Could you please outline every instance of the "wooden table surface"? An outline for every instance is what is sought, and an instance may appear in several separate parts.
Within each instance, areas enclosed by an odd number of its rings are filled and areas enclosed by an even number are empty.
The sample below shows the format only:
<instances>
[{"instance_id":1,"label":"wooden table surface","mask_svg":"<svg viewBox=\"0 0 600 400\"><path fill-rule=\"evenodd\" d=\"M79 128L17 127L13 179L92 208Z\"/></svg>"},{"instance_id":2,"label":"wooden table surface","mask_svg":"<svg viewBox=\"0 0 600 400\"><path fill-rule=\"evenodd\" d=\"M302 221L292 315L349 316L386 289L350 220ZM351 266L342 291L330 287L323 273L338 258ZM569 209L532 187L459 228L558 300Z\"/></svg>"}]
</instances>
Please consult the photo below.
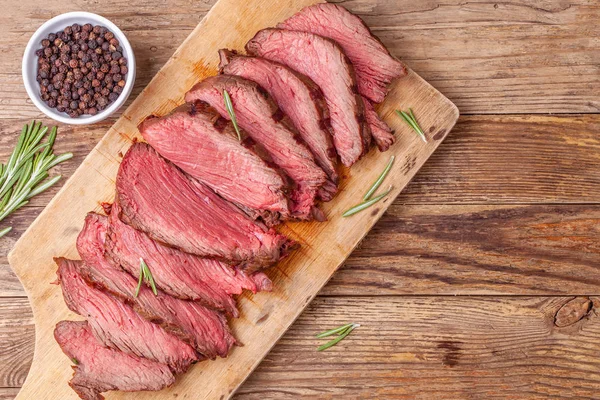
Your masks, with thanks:
<instances>
[{"instance_id":1,"label":"wooden table surface","mask_svg":"<svg viewBox=\"0 0 600 400\"><path fill-rule=\"evenodd\" d=\"M595 0L460 1L456 0L347 0L340 3L361 16L392 52L458 105L462 115L457 126L360 246L236 394L237 399L279 399L305 397L462 399L521 398L595 398L600 392L600 218L600 4ZM49 123L29 100L22 85L20 63L25 44L38 26L59 13L81 9L107 16L127 33L139 65L133 99L208 11L214 0L123 0L83 1L55 0L51 2L0 0L0 159L6 160L24 123L35 117ZM54 187L4 222L15 229L0 241L0 400L13 399L25 379L32 358L34 335L31 312L23 290L6 261L7 252L58 189ZM114 119L92 126L80 127L60 126L56 152L73 151L75 158L56 169L66 177L71 174L112 123ZM313 335L323 326L333 327L352 320L362 325L339 345L321 354Z\"/></svg>"}]
</instances>

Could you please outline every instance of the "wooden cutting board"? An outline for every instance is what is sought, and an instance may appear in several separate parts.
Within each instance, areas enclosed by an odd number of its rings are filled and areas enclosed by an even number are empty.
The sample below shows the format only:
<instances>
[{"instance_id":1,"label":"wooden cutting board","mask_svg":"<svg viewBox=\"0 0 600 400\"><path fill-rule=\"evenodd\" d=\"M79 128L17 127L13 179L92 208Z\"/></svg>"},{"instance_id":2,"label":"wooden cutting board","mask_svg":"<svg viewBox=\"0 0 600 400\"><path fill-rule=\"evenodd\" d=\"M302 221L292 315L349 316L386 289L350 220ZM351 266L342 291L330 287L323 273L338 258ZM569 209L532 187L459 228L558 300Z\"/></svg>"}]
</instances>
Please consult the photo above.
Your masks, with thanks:
<instances>
[{"instance_id":1,"label":"wooden cutting board","mask_svg":"<svg viewBox=\"0 0 600 400\"><path fill-rule=\"evenodd\" d=\"M289 223L279 229L301 244L301 248L268 272L275 285L273 292L239 296L241 317L231 323L235 335L244 345L233 350L228 358L197 364L172 387L159 392L122 393L112 392L106 395L106 399L222 399L230 397L336 271L454 126L458 116L457 107L416 74L409 70L409 75L392 83L390 94L378 111L396 132L398 141L386 154L374 150L349 170L344 170L339 196L322 206L329 220L324 223ZM32 367L17 399L65 400L78 398L67 384L72 374L70 360L63 354L53 338L53 328L62 319L82 319L66 309L59 286L49 284L55 280L56 267L52 258L59 256L78 258L75 246L75 239L83 224L86 213L93 210L101 213L101 203L112 201L115 188L115 177L122 156L135 138L140 138L136 125L150 114L162 115L181 103L185 92L198 81L217 72L218 59L217 50L221 48L243 49L244 44L259 30L276 24L306 6L317 2L313 0L220 0L211 10L144 90L106 134L56 196L16 244L9 256L10 263L26 290L32 305L36 331L35 351ZM381 172L393 153L396 157L396 162L381 190L393 184L393 190L389 196L368 210L348 218L340 217L343 212L360 201L365 191ZM405 109L412 107L429 140L427 145L393 113L393 109Z\"/></svg>"}]
</instances>

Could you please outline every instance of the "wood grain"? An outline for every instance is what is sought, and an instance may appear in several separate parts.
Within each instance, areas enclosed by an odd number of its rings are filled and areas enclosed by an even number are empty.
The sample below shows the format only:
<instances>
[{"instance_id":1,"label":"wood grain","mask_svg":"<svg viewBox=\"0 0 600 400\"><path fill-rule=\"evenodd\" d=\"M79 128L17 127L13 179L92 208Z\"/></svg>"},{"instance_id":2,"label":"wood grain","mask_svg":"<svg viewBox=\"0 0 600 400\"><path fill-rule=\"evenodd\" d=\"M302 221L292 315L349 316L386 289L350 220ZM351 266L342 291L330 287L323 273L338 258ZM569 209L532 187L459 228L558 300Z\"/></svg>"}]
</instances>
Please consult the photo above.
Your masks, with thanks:
<instances>
[{"instance_id":1,"label":"wood grain","mask_svg":"<svg viewBox=\"0 0 600 400\"><path fill-rule=\"evenodd\" d=\"M379 297L362 297L358 303L353 297L318 297L307 309L273 349L260 366L237 393L236 399L277 399L316 398L331 399L339 396L369 399L375 398L438 399L448 398L523 399L560 397L574 399L595 398L600 386L600 362L597 355L600 350L600 322L597 312L600 302L598 298L550 297ZM341 343L325 352L319 353L315 348L323 342L313 337L317 332L349 322L357 321L362 325ZM26 305L11 299L0 299L0 309L11 311L0 314L0 327L7 318L18 320ZM19 331L19 340L28 344L27 350L17 355L24 370L32 356L33 335L29 324ZM557 314L566 314L583 303L591 305L561 328L555 323ZM25 371L20 370L12 379L23 382ZM6 381L5 372L0 371L0 381Z\"/></svg>"},{"instance_id":2,"label":"wood grain","mask_svg":"<svg viewBox=\"0 0 600 400\"><path fill-rule=\"evenodd\" d=\"M340 3L362 16L389 48L469 114L536 113L540 116L462 116L457 126L322 293L329 297L317 298L238 393L240 399L317 397L386 398L595 398L598 392L597 348L587 340L598 332L595 307L575 332L549 324L553 319L561 326L587 310L588 298L426 297L393 297L402 294L598 294L594 265L598 255L597 206L600 195L597 166L599 115L566 115L557 118L540 115L550 113L597 113L600 109L600 6L597 1L527 0L516 2L473 0L431 0L419 1L348 0ZM0 159L5 159L23 122L41 115L27 98L20 75L21 52L33 31L47 19L61 12L85 9L108 17L123 28L132 43L138 61L137 80L129 105L213 5L215 0L113 1L75 3L65 0L41 3L26 0L7 4L0 15L2 41L0 64ZM0 385L21 386L31 361L33 345L32 314L25 299L5 298L0 299ZM0 296L24 296L24 290L10 269L4 256L58 189L54 188L5 222L15 230L0 242ZM323 355L313 354L312 335L319 329L343 323L356 316L386 328L385 355L372 346L378 335L358 329L341 350ZM58 149L75 152L76 157L59 171L69 177L113 122L114 118L102 124L72 129L61 125ZM0 387L0 400L14 399L19 388ZM440 348L430 338L438 333L448 342ZM479 322L485 316L502 337ZM454 368L444 364L445 354L459 362ZM452 344L454 334L462 336L465 346ZM416 356L430 353L429 358L418 360Z\"/></svg>"},{"instance_id":3,"label":"wood grain","mask_svg":"<svg viewBox=\"0 0 600 400\"><path fill-rule=\"evenodd\" d=\"M2 298L0 304L0 387L12 388L21 386L30 368L34 347L34 331L33 318L27 298ZM3 399L2 395L0 390L0 399Z\"/></svg>"},{"instance_id":4,"label":"wood grain","mask_svg":"<svg viewBox=\"0 0 600 400\"><path fill-rule=\"evenodd\" d=\"M599 111L600 67L600 4L589 0L564 1L560 0L539 2L535 0L514 2L479 0L466 2L458 0L422 1L348 0L340 3L362 16L395 56L402 58L422 76L458 105L465 114L532 113L586 113ZM0 20L3 37L3 48L0 63L0 118L33 118L41 115L28 99L22 86L20 68L22 51L32 32L50 17L62 12L84 9L106 16L123 29L130 39L138 60L138 76L132 99L140 92L215 2L211 0L198 1L172 0L162 2L109 0L79 4L68 0L55 0L51 3L24 1L6 6Z\"/></svg>"},{"instance_id":5,"label":"wood grain","mask_svg":"<svg viewBox=\"0 0 600 400\"><path fill-rule=\"evenodd\" d=\"M448 294L547 295L600 293L600 282L596 273L600 260L600 206L596 205L404 205L399 202L400 196L324 288L321 295L369 295ZM7 264L0 269L0 294L4 296L18 296L25 292ZM12 242L0 242L0 248L12 248ZM29 220L18 223L23 228Z\"/></svg>"},{"instance_id":6,"label":"wood grain","mask_svg":"<svg viewBox=\"0 0 600 400\"><path fill-rule=\"evenodd\" d=\"M600 204L600 172L597 167L600 160L600 114L555 116L462 116L453 130L398 198L398 202L404 204L460 204L593 203ZM60 126L56 147L57 153L71 151L76 156L56 169L55 173L70 177L86 156L104 135L109 127L108 122L92 126L81 133L78 127ZM0 159L7 159L17 139L15 135L22 127L23 121L0 119ZM57 192L56 188L35 197L31 203L31 207L45 206Z\"/></svg>"},{"instance_id":7,"label":"wood grain","mask_svg":"<svg viewBox=\"0 0 600 400\"><path fill-rule=\"evenodd\" d=\"M19 390L19 388L0 388L0 400L13 400L16 396Z\"/></svg>"},{"instance_id":8,"label":"wood grain","mask_svg":"<svg viewBox=\"0 0 600 400\"><path fill-rule=\"evenodd\" d=\"M405 206L396 204L391 207L323 291L324 295L355 295L358 287L361 295L387 295L422 294L438 295L477 294L581 294L600 293L600 281L596 272L600 261L600 205L579 205L455 206L451 205L429 206Z\"/></svg>"},{"instance_id":9,"label":"wood grain","mask_svg":"<svg viewBox=\"0 0 600 400\"><path fill-rule=\"evenodd\" d=\"M209 399L230 396L246 378L348 256L447 135L458 119L458 111L452 103L409 69L408 75L392 83L387 98L378 108L381 115L396 131L397 142L384 156L374 150L346 172L335 201L324 204L323 211L328 217L327 223L290 223L282 226L281 230L303 246L272 269L273 292L240 297L241 318L231 321L232 330L244 346L236 349L225 359L199 364L178 379L178 384L161 392L164 397L191 396ZM103 138L59 192L19 240L9 255L9 262L24 286L32 305L36 331L35 353L31 370L17 398L24 399L44 397L48 399L63 399L75 396L67 384L70 377L69 362L53 339L52 331L59 320L72 318L73 314L65 306L59 286L47 284L54 279L56 268L52 260L56 256L76 257L75 240L87 212L100 209L100 204L113 199L115 178L122 154L139 135L136 127L147 115L163 115L182 102L183 96L197 81L216 73L219 48L240 49L260 29L273 25L315 1L263 0L241 3L231 0L220 0ZM364 193L364 188L376 179L392 154L396 156L398 166L389 176L388 183L394 186L390 194L371 210L346 218L340 217L343 212L357 203ZM413 107L422 126L433 127L427 131L428 143L423 143L417 135L393 116L394 109L404 109ZM112 392L106 395L110 399L134 399L155 398L156 394Z\"/></svg>"},{"instance_id":10,"label":"wood grain","mask_svg":"<svg viewBox=\"0 0 600 400\"><path fill-rule=\"evenodd\" d=\"M599 141L600 115L580 115L576 116L475 116L461 117L457 125L398 198L387 214L326 288L326 294L352 294L358 287L375 296L379 291L388 294L484 293L527 294L591 293L598 289L591 266L582 264L583 257L598 257L593 248L585 247L590 254L580 253L584 243L573 240L581 234L593 240L599 235L589 229L588 216L594 221L600 199ZM512 244L520 244L522 232L510 231L509 227L527 228L536 221L552 221L549 234L557 238L555 245L571 242L570 247L561 251L570 253L570 259L560 259L550 254L539 255L538 248L544 248L547 238L529 235L525 246L522 242L518 253L493 240L499 226ZM83 137L70 129L63 129L59 142L60 151L77 148L75 160L64 165L59 173L70 176L77 164L99 139L105 126L101 125ZM56 192L57 188L34 200L33 207L18 212L5 223L14 225L14 231L0 243L0 254L6 254L40 210ZM0 262L0 296L25 295L22 287L3 258ZM491 243L499 246L490 258L472 233L473 226L482 223L490 231ZM443 256L428 260L418 255L431 249L443 249ZM473 220L485 209L496 210L493 218L483 221ZM449 221L457 227L454 237L444 231ZM0 120L0 127L16 130L19 126ZM413 226L422 226L423 231L407 232L407 222ZM459 246L462 239L471 241L471 247L465 251ZM423 236L431 229L441 229L438 233L424 240ZM573 266L581 269L572 280L569 274ZM401 254L406 242L413 253ZM469 224L456 224L456 218L466 218ZM428 247L414 248L415 243L426 243ZM557 203L550 207L535 207L544 203ZM454 204L454 207L438 207L437 204ZM382 254L381 243L385 243L386 256ZM492 263L481 266L482 258ZM534 207L518 207L527 202ZM499 205L487 208L483 205Z\"/></svg>"}]
</instances>

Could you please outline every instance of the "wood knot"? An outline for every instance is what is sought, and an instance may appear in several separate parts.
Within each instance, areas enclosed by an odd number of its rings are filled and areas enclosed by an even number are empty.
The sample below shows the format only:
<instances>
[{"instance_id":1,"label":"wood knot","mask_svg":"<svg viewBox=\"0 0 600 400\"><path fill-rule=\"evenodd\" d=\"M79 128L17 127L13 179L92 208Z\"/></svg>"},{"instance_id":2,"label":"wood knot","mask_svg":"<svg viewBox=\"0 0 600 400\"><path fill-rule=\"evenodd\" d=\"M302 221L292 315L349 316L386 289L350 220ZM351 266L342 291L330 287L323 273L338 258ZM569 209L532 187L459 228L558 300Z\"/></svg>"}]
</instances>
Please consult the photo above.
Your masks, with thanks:
<instances>
[{"instance_id":1,"label":"wood knot","mask_svg":"<svg viewBox=\"0 0 600 400\"><path fill-rule=\"evenodd\" d=\"M572 325L586 317L593 309L593 303L588 297L576 297L563 305L555 314L554 323L556 327L566 327Z\"/></svg>"},{"instance_id":2,"label":"wood knot","mask_svg":"<svg viewBox=\"0 0 600 400\"><path fill-rule=\"evenodd\" d=\"M461 354L461 350L460 345L462 345L462 342L456 341L441 341L437 346L437 348L444 349L445 353L443 357L442 362L445 366L453 367L457 365Z\"/></svg>"}]
</instances>

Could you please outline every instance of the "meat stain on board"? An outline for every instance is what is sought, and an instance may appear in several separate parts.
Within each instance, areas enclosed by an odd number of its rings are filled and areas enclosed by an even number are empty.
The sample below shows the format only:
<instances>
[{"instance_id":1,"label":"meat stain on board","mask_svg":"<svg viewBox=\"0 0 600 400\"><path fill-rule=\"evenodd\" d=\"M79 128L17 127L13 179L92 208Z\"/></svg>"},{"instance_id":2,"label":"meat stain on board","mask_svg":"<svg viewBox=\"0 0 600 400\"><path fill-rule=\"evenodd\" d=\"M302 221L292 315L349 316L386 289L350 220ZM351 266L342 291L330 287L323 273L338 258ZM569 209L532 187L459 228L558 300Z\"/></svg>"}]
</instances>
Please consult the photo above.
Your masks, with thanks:
<instances>
[{"instance_id":1,"label":"meat stain on board","mask_svg":"<svg viewBox=\"0 0 600 400\"><path fill-rule=\"evenodd\" d=\"M448 340L450 341L443 341L438 344L437 348L446 350L442 359L442 362L445 366L452 367L456 366L458 364L461 353L461 348L462 342Z\"/></svg>"},{"instance_id":2,"label":"meat stain on board","mask_svg":"<svg viewBox=\"0 0 600 400\"><path fill-rule=\"evenodd\" d=\"M256 321L256 325L260 324L267 320L270 315L269 312L267 312Z\"/></svg>"},{"instance_id":3,"label":"meat stain on board","mask_svg":"<svg viewBox=\"0 0 600 400\"><path fill-rule=\"evenodd\" d=\"M446 133L446 130L444 129L442 129L436 133L433 137L433 140L439 140L443 139Z\"/></svg>"},{"instance_id":4,"label":"meat stain on board","mask_svg":"<svg viewBox=\"0 0 600 400\"><path fill-rule=\"evenodd\" d=\"M402 167L402 173L406 175L407 173L415 167L416 163L416 156L412 155L413 156L407 156L407 158L405 162Z\"/></svg>"}]
</instances>

